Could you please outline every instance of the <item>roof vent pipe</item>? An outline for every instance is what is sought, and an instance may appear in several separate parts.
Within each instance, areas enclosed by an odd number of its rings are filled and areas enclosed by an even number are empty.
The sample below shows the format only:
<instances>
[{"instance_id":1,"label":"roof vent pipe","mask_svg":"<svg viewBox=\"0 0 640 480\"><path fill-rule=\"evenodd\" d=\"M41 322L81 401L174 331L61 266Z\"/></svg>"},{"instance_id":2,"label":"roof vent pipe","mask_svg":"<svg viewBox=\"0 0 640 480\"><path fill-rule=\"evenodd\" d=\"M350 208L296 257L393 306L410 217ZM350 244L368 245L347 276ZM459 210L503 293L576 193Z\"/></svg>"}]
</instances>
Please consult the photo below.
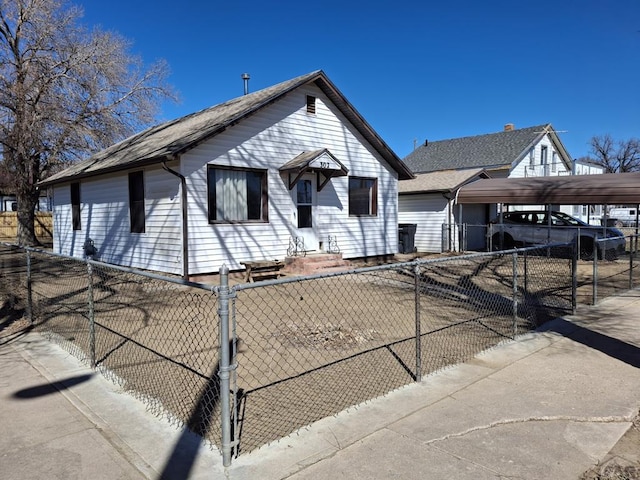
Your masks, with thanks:
<instances>
[{"instance_id":1,"label":"roof vent pipe","mask_svg":"<svg viewBox=\"0 0 640 480\"><path fill-rule=\"evenodd\" d=\"M243 73L241 76L244 82L244 95L247 95L248 93L248 82L250 78L250 75L247 73Z\"/></svg>"}]
</instances>

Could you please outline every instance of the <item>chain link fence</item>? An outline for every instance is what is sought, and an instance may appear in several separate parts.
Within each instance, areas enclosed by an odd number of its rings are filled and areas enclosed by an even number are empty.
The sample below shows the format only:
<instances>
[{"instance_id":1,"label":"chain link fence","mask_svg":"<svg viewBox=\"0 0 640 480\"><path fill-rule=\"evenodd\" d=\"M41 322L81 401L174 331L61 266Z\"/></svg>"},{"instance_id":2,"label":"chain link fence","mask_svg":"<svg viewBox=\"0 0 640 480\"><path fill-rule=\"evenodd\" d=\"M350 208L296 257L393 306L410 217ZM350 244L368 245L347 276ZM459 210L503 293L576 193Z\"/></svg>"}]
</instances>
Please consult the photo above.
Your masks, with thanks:
<instances>
[{"instance_id":1,"label":"chain link fence","mask_svg":"<svg viewBox=\"0 0 640 480\"><path fill-rule=\"evenodd\" d=\"M315 421L413 382L432 372L466 360L483 350L536 327L549 319L572 312L574 303L572 245L557 245L552 248L529 249L507 253L479 254L365 268L345 273L240 285L235 286L232 318L239 343L237 356L238 436L240 451L249 451Z\"/></svg>"},{"instance_id":2,"label":"chain link fence","mask_svg":"<svg viewBox=\"0 0 640 480\"><path fill-rule=\"evenodd\" d=\"M606 253L613 251L617 238L605 238L597 240L593 256L592 293L592 298L590 303L594 305L601 299L632 289L640 283L640 269L638 263L638 240L640 235L634 233L625 237L625 251L623 255L612 255Z\"/></svg>"},{"instance_id":3,"label":"chain link fence","mask_svg":"<svg viewBox=\"0 0 640 480\"><path fill-rule=\"evenodd\" d=\"M219 346L217 300L210 287L91 261L84 261L33 249L21 249L3 243L0 247L0 267L2 271L2 293L13 292L34 329L99 371L112 381L145 402L154 414L167 417L173 423L186 426L214 444L219 445L221 441L220 419L218 368Z\"/></svg>"},{"instance_id":4,"label":"chain link fence","mask_svg":"<svg viewBox=\"0 0 640 480\"><path fill-rule=\"evenodd\" d=\"M578 261L574 244L560 244L524 249L417 260L313 276L293 277L230 286L225 266L214 287L86 260L54 255L49 252L0 243L0 284L6 303L32 321L32 327L65 348L146 403L151 411L195 432L222 450L223 463L228 466L232 455L250 451L324 418L422 379L426 375L470 359L479 352L538 327L546 321L573 312L578 301L601 298L610 292L601 283L607 271L616 289L625 290L636 284L637 238L628 240L629 250L617 260Z\"/></svg>"}]
</instances>

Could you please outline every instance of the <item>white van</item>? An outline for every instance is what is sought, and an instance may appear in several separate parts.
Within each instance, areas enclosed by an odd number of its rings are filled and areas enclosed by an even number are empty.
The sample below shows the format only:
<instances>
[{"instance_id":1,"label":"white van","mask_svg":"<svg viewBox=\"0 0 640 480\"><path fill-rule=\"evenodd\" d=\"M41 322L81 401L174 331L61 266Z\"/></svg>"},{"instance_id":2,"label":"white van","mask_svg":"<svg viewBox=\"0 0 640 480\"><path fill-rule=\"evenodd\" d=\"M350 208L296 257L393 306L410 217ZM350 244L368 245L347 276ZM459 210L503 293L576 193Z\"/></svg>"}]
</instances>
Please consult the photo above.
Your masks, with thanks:
<instances>
[{"instance_id":1,"label":"white van","mask_svg":"<svg viewBox=\"0 0 640 480\"><path fill-rule=\"evenodd\" d=\"M636 225L637 211L637 207L620 207L618 208L610 208L607 216L609 225L612 225L618 227L628 226L635 227ZM602 220L604 221L604 216Z\"/></svg>"}]
</instances>

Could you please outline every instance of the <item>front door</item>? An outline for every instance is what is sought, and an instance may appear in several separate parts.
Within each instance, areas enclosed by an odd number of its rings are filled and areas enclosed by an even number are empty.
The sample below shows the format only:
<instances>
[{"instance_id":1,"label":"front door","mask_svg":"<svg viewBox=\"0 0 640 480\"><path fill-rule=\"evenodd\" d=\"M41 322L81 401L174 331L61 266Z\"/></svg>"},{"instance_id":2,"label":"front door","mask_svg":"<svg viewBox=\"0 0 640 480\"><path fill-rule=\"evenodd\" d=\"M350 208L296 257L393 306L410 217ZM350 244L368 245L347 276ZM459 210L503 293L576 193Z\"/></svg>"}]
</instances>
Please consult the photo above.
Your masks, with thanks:
<instances>
[{"instance_id":1,"label":"front door","mask_svg":"<svg viewBox=\"0 0 640 480\"><path fill-rule=\"evenodd\" d=\"M296 236L304 238L304 247L305 251L314 251L318 249L318 237L315 228L316 185L316 180L314 175L304 175L297 183L293 190L296 207L294 222Z\"/></svg>"}]
</instances>

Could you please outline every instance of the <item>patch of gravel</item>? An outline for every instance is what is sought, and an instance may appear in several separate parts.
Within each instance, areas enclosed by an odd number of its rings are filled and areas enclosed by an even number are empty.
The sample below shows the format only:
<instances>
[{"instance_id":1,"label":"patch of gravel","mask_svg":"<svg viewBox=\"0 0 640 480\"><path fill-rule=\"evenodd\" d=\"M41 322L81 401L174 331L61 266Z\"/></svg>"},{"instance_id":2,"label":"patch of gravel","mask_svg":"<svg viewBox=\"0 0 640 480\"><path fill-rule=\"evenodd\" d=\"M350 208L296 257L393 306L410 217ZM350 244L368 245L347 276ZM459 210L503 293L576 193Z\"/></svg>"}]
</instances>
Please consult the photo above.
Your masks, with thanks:
<instances>
[{"instance_id":1,"label":"patch of gravel","mask_svg":"<svg viewBox=\"0 0 640 480\"><path fill-rule=\"evenodd\" d=\"M28 319L23 317L19 319L11 321L11 322L0 330L0 338L4 338L12 336L22 332L31 328L32 326Z\"/></svg>"},{"instance_id":2,"label":"patch of gravel","mask_svg":"<svg viewBox=\"0 0 640 480\"><path fill-rule=\"evenodd\" d=\"M607 455L602 462L593 467L580 476L579 480L640 480L640 411L634 419L631 426L628 430Z\"/></svg>"}]
</instances>

